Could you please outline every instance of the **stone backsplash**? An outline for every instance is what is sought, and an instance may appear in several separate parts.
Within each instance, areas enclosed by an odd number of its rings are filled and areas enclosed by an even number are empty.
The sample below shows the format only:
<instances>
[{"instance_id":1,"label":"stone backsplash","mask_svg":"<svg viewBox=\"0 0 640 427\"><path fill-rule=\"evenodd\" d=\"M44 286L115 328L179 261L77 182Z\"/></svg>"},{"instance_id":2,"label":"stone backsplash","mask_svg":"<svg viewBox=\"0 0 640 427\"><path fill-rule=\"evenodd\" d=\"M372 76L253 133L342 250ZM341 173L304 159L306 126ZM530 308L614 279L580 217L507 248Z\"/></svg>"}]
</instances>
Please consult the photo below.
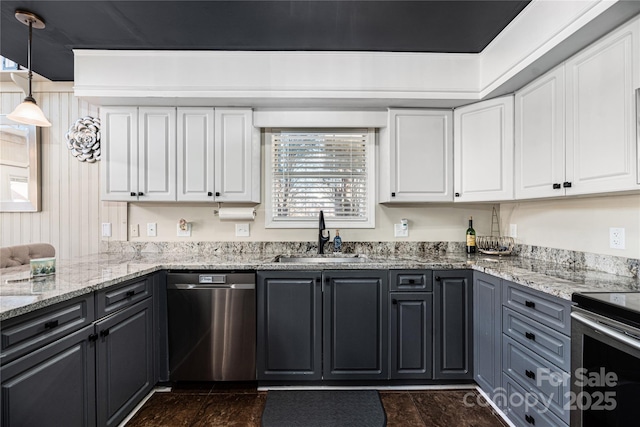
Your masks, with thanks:
<instances>
[{"instance_id":1,"label":"stone backsplash","mask_svg":"<svg viewBox=\"0 0 640 427\"><path fill-rule=\"evenodd\" d=\"M193 242L147 242L101 241L101 253L148 253L195 254L204 256L229 253L240 254L247 253L268 255L289 254L312 254L317 252L317 242L215 242L211 241ZM594 270L627 277L640 277L640 260L636 259L535 246L516 244L512 255L565 265L569 268ZM463 252L465 248L464 242L343 242L343 253L359 253L373 256L408 257L424 258L430 255ZM333 247L329 242L325 247L325 253L332 253Z\"/></svg>"}]
</instances>

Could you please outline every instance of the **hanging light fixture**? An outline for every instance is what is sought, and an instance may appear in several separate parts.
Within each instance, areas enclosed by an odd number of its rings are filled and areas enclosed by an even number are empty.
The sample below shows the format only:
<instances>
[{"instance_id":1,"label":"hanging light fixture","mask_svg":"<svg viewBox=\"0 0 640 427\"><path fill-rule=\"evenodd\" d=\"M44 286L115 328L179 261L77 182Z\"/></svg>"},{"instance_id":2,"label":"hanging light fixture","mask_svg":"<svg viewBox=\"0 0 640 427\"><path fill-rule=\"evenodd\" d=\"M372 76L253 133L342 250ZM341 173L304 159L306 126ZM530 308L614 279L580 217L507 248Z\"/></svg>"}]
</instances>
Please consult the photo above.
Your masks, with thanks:
<instances>
[{"instance_id":1,"label":"hanging light fixture","mask_svg":"<svg viewBox=\"0 0 640 427\"><path fill-rule=\"evenodd\" d=\"M22 103L10 114L7 117L12 120L20 123L45 127L50 127L51 123L47 119L42 111L37 105L35 100L32 95L32 77L31 62L32 40L32 28L41 29L45 28L45 23L40 17L30 12L20 10L16 10L15 15L16 19L29 27L28 52L28 94Z\"/></svg>"}]
</instances>

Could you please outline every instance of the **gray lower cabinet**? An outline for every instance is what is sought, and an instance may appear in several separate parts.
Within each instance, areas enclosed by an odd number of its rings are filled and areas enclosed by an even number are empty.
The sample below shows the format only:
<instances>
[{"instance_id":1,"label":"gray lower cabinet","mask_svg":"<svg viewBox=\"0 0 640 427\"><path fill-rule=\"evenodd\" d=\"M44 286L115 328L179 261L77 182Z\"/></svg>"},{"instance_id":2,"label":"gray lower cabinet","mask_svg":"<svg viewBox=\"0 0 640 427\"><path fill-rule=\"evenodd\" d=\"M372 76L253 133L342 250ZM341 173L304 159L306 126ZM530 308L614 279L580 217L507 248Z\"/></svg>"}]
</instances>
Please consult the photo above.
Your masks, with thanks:
<instances>
[{"instance_id":1,"label":"gray lower cabinet","mask_svg":"<svg viewBox=\"0 0 640 427\"><path fill-rule=\"evenodd\" d=\"M321 271L260 271L257 275L258 280L257 285L257 378L262 381L275 380L318 380L322 378L322 310Z\"/></svg>"},{"instance_id":2,"label":"gray lower cabinet","mask_svg":"<svg viewBox=\"0 0 640 427\"><path fill-rule=\"evenodd\" d=\"M7 427L26 426L116 426L153 387L158 376L156 361L167 357L157 357L155 344L162 335L154 325L154 308L153 289L161 284L162 275L150 275L107 288L84 296L50 306L3 322L0 359L2 425Z\"/></svg>"},{"instance_id":3,"label":"gray lower cabinet","mask_svg":"<svg viewBox=\"0 0 640 427\"><path fill-rule=\"evenodd\" d=\"M390 369L389 378L394 379L431 379L433 371L433 298L432 275L430 270L390 270L389 275L390 282L389 307L389 325Z\"/></svg>"},{"instance_id":4,"label":"gray lower cabinet","mask_svg":"<svg viewBox=\"0 0 640 427\"><path fill-rule=\"evenodd\" d=\"M338 270L323 272L323 379L388 379L388 335L387 331L388 319L388 272L384 270Z\"/></svg>"},{"instance_id":5,"label":"gray lower cabinet","mask_svg":"<svg viewBox=\"0 0 640 427\"><path fill-rule=\"evenodd\" d=\"M502 281L502 347L503 385L508 401L504 411L516 426L566 426L570 420L570 412L564 408L569 397L570 373L570 302L508 281Z\"/></svg>"},{"instance_id":6,"label":"gray lower cabinet","mask_svg":"<svg viewBox=\"0 0 640 427\"><path fill-rule=\"evenodd\" d=\"M481 272L475 272L473 286L473 314L474 370L474 377L479 387L490 396L500 392L502 381L502 353L501 349L502 337L502 298L501 279Z\"/></svg>"},{"instance_id":7,"label":"gray lower cabinet","mask_svg":"<svg viewBox=\"0 0 640 427\"><path fill-rule=\"evenodd\" d=\"M258 381L272 381L380 379L386 379L388 374L387 358L388 284L387 271L353 270L330 271L258 271L257 296L257 371Z\"/></svg>"},{"instance_id":8,"label":"gray lower cabinet","mask_svg":"<svg viewBox=\"0 0 640 427\"><path fill-rule=\"evenodd\" d=\"M473 380L473 341L472 318L472 270L433 270L434 296L434 379L461 380Z\"/></svg>"},{"instance_id":9,"label":"gray lower cabinet","mask_svg":"<svg viewBox=\"0 0 640 427\"><path fill-rule=\"evenodd\" d=\"M95 407L95 359L94 344L90 339L95 327L91 325L83 328L1 367L0 374L2 381L2 425L6 427L61 426L96 426Z\"/></svg>"},{"instance_id":10,"label":"gray lower cabinet","mask_svg":"<svg viewBox=\"0 0 640 427\"><path fill-rule=\"evenodd\" d=\"M96 330L98 337L96 348L97 408L97 426L113 426L118 424L149 392L155 384L154 373L153 332L153 298L147 298L96 323Z\"/></svg>"}]
</instances>

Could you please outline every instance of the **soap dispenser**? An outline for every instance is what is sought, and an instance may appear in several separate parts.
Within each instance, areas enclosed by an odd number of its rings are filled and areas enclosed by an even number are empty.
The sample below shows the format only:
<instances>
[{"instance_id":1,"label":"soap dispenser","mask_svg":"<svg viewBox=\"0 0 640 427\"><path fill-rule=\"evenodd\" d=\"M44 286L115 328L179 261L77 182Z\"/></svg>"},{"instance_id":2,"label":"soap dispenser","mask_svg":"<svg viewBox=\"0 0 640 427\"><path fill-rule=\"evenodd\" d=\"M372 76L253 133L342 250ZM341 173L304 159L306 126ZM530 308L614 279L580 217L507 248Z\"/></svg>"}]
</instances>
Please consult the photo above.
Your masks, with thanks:
<instances>
[{"instance_id":1,"label":"soap dispenser","mask_svg":"<svg viewBox=\"0 0 640 427\"><path fill-rule=\"evenodd\" d=\"M339 230L337 228L336 233L334 239L333 238L334 252L338 253L342 251L341 247L342 245L342 240L339 234Z\"/></svg>"}]
</instances>

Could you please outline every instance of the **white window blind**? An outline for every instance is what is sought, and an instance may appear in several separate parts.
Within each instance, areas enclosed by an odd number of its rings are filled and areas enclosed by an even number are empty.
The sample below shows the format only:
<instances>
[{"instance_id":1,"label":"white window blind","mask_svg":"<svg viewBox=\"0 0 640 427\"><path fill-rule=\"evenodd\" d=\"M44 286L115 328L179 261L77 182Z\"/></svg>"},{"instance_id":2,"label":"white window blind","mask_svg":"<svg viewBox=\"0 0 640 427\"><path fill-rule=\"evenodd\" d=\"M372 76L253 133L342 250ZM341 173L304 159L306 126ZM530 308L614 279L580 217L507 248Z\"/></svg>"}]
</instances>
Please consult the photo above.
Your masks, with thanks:
<instances>
[{"instance_id":1,"label":"white window blind","mask_svg":"<svg viewBox=\"0 0 640 427\"><path fill-rule=\"evenodd\" d=\"M270 165L271 175L270 214L272 222L304 221L315 222L321 209L327 221L333 220L345 224L369 223L372 209L370 181L372 160L370 139L372 134L367 130L328 130L316 131L294 130L279 130L271 133L271 146Z\"/></svg>"}]
</instances>

